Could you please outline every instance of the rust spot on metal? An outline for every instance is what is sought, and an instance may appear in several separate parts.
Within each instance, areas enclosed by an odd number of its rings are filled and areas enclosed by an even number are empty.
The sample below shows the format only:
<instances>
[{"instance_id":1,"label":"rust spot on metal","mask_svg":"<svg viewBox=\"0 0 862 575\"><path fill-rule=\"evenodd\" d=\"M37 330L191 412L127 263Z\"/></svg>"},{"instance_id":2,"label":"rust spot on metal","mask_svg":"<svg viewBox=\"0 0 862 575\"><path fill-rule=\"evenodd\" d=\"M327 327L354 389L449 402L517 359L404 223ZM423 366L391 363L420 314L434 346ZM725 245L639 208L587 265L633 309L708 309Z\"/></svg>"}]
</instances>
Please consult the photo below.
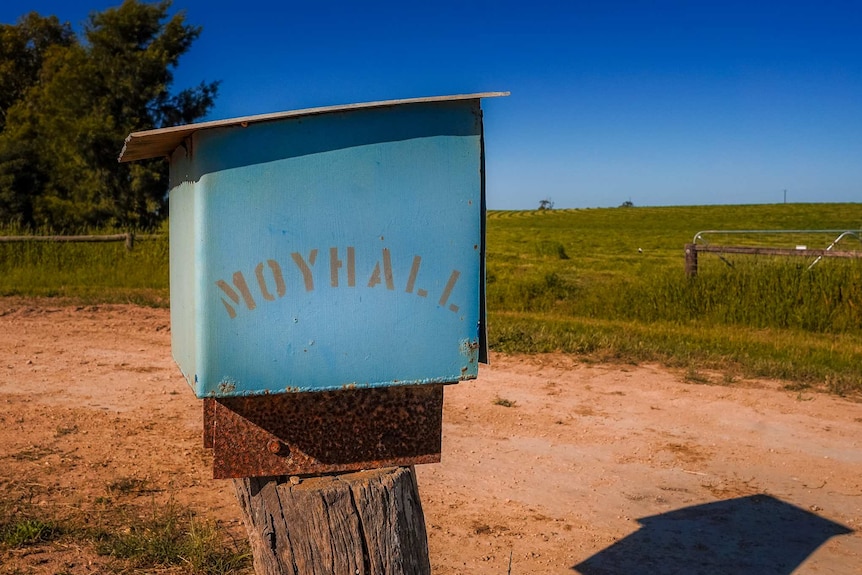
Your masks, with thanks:
<instances>
[{"instance_id":1,"label":"rust spot on metal","mask_svg":"<svg viewBox=\"0 0 862 575\"><path fill-rule=\"evenodd\" d=\"M462 353L469 353L478 350L479 346L479 342L476 340L463 340L461 343L461 347Z\"/></svg>"},{"instance_id":2,"label":"rust spot on metal","mask_svg":"<svg viewBox=\"0 0 862 575\"><path fill-rule=\"evenodd\" d=\"M235 382L229 379L226 379L218 384L219 393L224 394L229 394L236 390L237 386Z\"/></svg>"},{"instance_id":3,"label":"rust spot on metal","mask_svg":"<svg viewBox=\"0 0 862 575\"><path fill-rule=\"evenodd\" d=\"M211 436L214 453L214 478L320 474L391 466L439 462L441 449L443 384L354 389L323 392L219 398L204 400L212 403L212 415L205 417L206 433Z\"/></svg>"},{"instance_id":4,"label":"rust spot on metal","mask_svg":"<svg viewBox=\"0 0 862 575\"><path fill-rule=\"evenodd\" d=\"M470 365L478 363L478 353L480 345L478 340L472 340L466 339L461 341L460 350L461 355L465 357Z\"/></svg>"},{"instance_id":5,"label":"rust spot on metal","mask_svg":"<svg viewBox=\"0 0 862 575\"><path fill-rule=\"evenodd\" d=\"M290 455L290 452L282 442L276 439L271 439L267 444L267 448L270 453L283 456Z\"/></svg>"}]
</instances>

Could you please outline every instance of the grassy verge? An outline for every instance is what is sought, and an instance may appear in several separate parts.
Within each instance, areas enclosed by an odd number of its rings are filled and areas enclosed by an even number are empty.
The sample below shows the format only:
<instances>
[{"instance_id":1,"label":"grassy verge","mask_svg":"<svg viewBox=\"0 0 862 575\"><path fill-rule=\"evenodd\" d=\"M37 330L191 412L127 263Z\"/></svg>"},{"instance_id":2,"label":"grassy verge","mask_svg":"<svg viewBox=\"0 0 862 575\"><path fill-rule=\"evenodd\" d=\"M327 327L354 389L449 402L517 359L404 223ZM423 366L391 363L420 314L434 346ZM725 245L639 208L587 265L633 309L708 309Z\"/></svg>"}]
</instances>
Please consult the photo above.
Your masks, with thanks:
<instances>
[{"instance_id":1,"label":"grassy verge","mask_svg":"<svg viewBox=\"0 0 862 575\"><path fill-rule=\"evenodd\" d=\"M181 572L196 575L225 575L233 573L251 573L251 554L245 541L229 541L215 522L199 520L191 510L174 504L158 506L153 502L149 509L124 505L114 505L110 498L100 498L101 508L72 513L59 511L43 506L38 507L25 503L7 504L0 508L0 564L6 555L20 549L30 549L38 553L50 552L53 547L66 548L70 546L87 549L98 556L109 558L110 569L117 572Z\"/></svg>"},{"instance_id":2,"label":"grassy verge","mask_svg":"<svg viewBox=\"0 0 862 575\"><path fill-rule=\"evenodd\" d=\"M165 226L159 239L139 240L132 251L126 249L123 243L54 243L44 242L0 243L0 295L10 296L70 298L82 303L130 303L163 307L168 305L168 238ZM20 235L21 231L14 228L0 228L0 235ZM88 231L95 235L116 233L116 230Z\"/></svg>"},{"instance_id":3,"label":"grassy verge","mask_svg":"<svg viewBox=\"0 0 862 575\"><path fill-rule=\"evenodd\" d=\"M564 352L594 359L638 362L651 361L693 370L706 368L744 375L782 378L798 386L812 386L838 393L862 393L860 341L862 337L862 260L822 260L811 268L812 260L803 258L701 255L696 279L684 275L683 248L700 230L769 230L858 229L862 218L862 204L810 204L802 205L722 206L490 212L488 220L488 279L489 339L493 350L509 353ZM704 234L711 244L825 248L837 237L836 232L789 235L777 234ZM862 244L857 237L845 238L837 249L861 250Z\"/></svg>"},{"instance_id":4,"label":"grassy verge","mask_svg":"<svg viewBox=\"0 0 862 575\"><path fill-rule=\"evenodd\" d=\"M815 334L801 331L747 328L732 326L704 328L696 324L657 323L645 324L634 321L550 317L544 313L491 313L489 338L492 349L505 353L543 353L560 352L583 356L586 360L630 362L657 362L668 366L691 369L706 368L753 377L765 377L785 380L799 387L810 387L840 394L862 393L862 336Z\"/></svg>"},{"instance_id":5,"label":"grassy verge","mask_svg":"<svg viewBox=\"0 0 862 575\"><path fill-rule=\"evenodd\" d=\"M214 575L229 574L250 567L250 550L245 546L227 546L223 535L213 522L198 520L191 511L170 503L167 507L152 509L151 514L143 519L128 521L119 529L101 529L90 532L89 537L99 555L107 556L120 560L138 569L145 568L181 566L190 573L197 575Z\"/></svg>"}]
</instances>

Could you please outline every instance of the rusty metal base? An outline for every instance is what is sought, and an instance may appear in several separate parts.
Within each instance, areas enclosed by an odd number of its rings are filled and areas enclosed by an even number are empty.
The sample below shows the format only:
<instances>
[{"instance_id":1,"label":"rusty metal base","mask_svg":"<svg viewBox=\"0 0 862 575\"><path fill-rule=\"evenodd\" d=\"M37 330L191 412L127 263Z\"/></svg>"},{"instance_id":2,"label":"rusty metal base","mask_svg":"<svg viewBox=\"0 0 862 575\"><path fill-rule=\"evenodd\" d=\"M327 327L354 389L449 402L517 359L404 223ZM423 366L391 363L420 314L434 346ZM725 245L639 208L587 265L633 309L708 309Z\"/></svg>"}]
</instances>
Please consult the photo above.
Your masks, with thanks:
<instances>
[{"instance_id":1,"label":"rusty metal base","mask_svg":"<svg viewBox=\"0 0 862 575\"><path fill-rule=\"evenodd\" d=\"M440 462L441 449L443 384L342 390L338 391L204 399L204 445L214 449L214 479L265 476L318 474L384 467Z\"/></svg>"}]
</instances>

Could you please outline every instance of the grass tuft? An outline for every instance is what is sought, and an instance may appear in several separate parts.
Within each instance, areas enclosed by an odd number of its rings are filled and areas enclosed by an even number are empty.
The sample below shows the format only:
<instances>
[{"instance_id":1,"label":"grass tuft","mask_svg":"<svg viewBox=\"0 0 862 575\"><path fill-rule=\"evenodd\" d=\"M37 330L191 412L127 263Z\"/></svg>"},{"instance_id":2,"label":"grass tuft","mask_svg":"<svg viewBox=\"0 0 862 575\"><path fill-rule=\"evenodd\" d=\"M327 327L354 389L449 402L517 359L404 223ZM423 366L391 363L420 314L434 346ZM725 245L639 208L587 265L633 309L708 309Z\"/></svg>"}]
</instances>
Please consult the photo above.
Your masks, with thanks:
<instances>
[{"instance_id":1,"label":"grass tuft","mask_svg":"<svg viewBox=\"0 0 862 575\"><path fill-rule=\"evenodd\" d=\"M221 575L251 572L251 554L246 540L228 542L223 531L216 522L199 520L192 511L171 502L159 506L154 500L149 511L139 515L144 510L133 505L115 505L110 498L99 498L94 509L73 511L50 507L35 506L29 503L33 492L22 491L0 502L0 565L5 554L16 548L34 547L36 552L58 545L64 547L70 544L91 547L97 554L117 560L111 570L118 572L176 570L194 575Z\"/></svg>"},{"instance_id":2,"label":"grass tuft","mask_svg":"<svg viewBox=\"0 0 862 575\"><path fill-rule=\"evenodd\" d=\"M512 400L506 399L498 396L494 399L493 404L496 405L509 408L516 406L516 402Z\"/></svg>"},{"instance_id":3,"label":"grass tuft","mask_svg":"<svg viewBox=\"0 0 862 575\"><path fill-rule=\"evenodd\" d=\"M0 525L0 543L7 546L14 547L21 547L33 545L44 542L52 541L60 536L64 532L57 523L34 518L23 518L5 525Z\"/></svg>"},{"instance_id":4,"label":"grass tuft","mask_svg":"<svg viewBox=\"0 0 862 575\"><path fill-rule=\"evenodd\" d=\"M144 491L147 483L147 480L127 477L122 477L108 485L107 488L110 493L120 495L129 495L133 493L138 493Z\"/></svg>"},{"instance_id":5,"label":"grass tuft","mask_svg":"<svg viewBox=\"0 0 862 575\"><path fill-rule=\"evenodd\" d=\"M712 384L711 379L706 375L697 370L696 368L690 367L685 374L684 378L687 382L691 383L708 385Z\"/></svg>"},{"instance_id":6,"label":"grass tuft","mask_svg":"<svg viewBox=\"0 0 862 575\"><path fill-rule=\"evenodd\" d=\"M183 566L196 575L218 575L231 573L248 567L251 553L247 550L229 549L222 542L222 535L214 523L200 521L191 513L170 504L164 508L155 510L147 520L133 522L124 530L100 533L97 539L96 551L100 554L124 560L138 568L153 568Z\"/></svg>"}]
</instances>

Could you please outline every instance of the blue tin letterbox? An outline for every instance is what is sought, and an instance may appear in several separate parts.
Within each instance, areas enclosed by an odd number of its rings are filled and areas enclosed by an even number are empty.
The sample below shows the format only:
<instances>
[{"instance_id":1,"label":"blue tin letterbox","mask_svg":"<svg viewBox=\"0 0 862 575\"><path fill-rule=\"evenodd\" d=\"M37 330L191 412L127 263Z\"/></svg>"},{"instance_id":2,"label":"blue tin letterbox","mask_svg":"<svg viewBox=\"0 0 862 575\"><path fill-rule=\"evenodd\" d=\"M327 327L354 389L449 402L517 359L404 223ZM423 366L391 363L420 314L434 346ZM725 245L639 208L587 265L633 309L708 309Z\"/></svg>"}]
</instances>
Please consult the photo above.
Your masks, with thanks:
<instances>
[{"instance_id":1,"label":"blue tin letterbox","mask_svg":"<svg viewBox=\"0 0 862 575\"><path fill-rule=\"evenodd\" d=\"M486 360L484 308L484 174L481 99L507 93L487 93L337 106L240 118L134 133L127 138L120 161L166 156L170 161L170 290L173 356L197 396L204 399L204 443L213 449L215 478L329 473L390 465L408 465L440 461L443 385L477 377L478 362Z\"/></svg>"},{"instance_id":2,"label":"blue tin letterbox","mask_svg":"<svg viewBox=\"0 0 862 575\"><path fill-rule=\"evenodd\" d=\"M203 123L130 134L120 161L162 156L170 157L170 294L173 356L198 397L218 397L453 382L476 377L478 360L484 355L484 184L481 98L506 94L488 93L326 107Z\"/></svg>"}]
</instances>

